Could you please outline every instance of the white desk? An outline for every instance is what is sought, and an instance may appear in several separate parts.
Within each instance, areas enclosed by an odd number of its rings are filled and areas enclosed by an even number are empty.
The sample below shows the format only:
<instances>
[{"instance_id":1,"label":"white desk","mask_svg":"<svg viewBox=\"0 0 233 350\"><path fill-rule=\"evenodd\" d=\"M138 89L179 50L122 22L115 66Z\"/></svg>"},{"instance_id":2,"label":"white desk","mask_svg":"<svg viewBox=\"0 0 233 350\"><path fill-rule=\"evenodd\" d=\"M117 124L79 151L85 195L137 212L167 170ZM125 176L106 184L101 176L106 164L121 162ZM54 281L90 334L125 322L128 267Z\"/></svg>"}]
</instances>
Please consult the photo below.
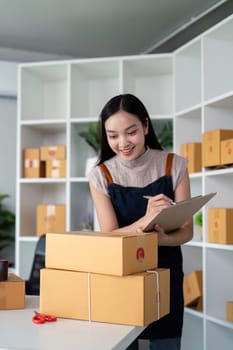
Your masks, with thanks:
<instances>
[{"instance_id":1,"label":"white desk","mask_svg":"<svg viewBox=\"0 0 233 350\"><path fill-rule=\"evenodd\" d=\"M94 322L64 319L60 318L55 322L37 325L32 323L32 318L34 314L34 310L38 311L39 298L32 296L26 296L26 305L24 310L0 310L0 349L22 350L108 350L112 349L117 350L122 350L127 348L130 343L143 331L144 327L137 327Z\"/></svg>"}]
</instances>

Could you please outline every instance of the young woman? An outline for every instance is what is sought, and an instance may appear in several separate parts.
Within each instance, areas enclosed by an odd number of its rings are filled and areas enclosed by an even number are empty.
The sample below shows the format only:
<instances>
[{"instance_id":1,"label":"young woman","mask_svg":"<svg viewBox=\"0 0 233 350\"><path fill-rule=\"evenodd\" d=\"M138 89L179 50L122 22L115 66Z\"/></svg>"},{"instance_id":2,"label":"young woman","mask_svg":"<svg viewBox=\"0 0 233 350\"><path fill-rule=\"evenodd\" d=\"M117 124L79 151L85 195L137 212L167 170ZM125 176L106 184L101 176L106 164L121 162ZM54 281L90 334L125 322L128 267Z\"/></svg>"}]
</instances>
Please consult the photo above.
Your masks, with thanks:
<instances>
[{"instance_id":1,"label":"young woman","mask_svg":"<svg viewBox=\"0 0 233 350\"><path fill-rule=\"evenodd\" d=\"M98 164L89 174L90 189L97 215L101 231L105 232L114 231L134 232L141 231L148 218L155 215L174 201L180 201L190 198L190 184L187 169L187 160L177 155L163 151L154 132L149 115L144 105L136 96L129 94L122 94L114 97L107 102L100 115L100 152ZM163 227L155 226L154 230L158 236L158 266L170 269L171 277L170 314L149 325L140 337L150 339L150 349L176 350L180 348L183 320L183 277L181 245L191 239L193 234L193 228L192 219L179 229L169 234L164 233ZM151 198L144 198L145 194Z\"/></svg>"}]
</instances>

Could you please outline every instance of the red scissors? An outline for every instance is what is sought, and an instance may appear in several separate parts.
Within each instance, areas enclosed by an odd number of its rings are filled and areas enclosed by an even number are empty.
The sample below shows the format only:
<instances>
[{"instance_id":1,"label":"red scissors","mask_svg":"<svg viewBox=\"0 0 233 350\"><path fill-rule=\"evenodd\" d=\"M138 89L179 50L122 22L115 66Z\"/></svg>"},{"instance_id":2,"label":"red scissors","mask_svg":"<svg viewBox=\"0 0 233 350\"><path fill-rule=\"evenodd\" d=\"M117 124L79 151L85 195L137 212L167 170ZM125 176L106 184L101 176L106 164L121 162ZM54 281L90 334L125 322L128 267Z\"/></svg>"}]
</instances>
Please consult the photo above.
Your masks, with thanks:
<instances>
[{"instance_id":1,"label":"red scissors","mask_svg":"<svg viewBox=\"0 0 233 350\"><path fill-rule=\"evenodd\" d=\"M53 322L57 321L57 317L52 315L45 315L40 313L36 311L34 311L35 314L32 319L32 322L36 324L42 324L46 322Z\"/></svg>"}]
</instances>

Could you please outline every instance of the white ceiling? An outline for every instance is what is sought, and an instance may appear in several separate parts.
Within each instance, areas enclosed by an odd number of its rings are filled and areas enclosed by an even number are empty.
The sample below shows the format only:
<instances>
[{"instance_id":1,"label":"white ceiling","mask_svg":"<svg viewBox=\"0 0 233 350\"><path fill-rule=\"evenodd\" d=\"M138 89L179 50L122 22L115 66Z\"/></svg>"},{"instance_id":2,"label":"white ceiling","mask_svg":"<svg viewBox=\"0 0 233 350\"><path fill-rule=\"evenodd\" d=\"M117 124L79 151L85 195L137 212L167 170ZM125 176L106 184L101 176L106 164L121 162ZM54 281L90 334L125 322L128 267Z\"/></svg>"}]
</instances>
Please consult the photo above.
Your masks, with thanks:
<instances>
[{"instance_id":1,"label":"white ceiling","mask_svg":"<svg viewBox=\"0 0 233 350\"><path fill-rule=\"evenodd\" d=\"M34 52L35 57L49 56L76 57L101 57L150 53L176 33L187 27L201 17L207 14L221 5L233 1L201 0L0 0L0 58L14 60L18 51L29 51Z\"/></svg>"}]
</instances>

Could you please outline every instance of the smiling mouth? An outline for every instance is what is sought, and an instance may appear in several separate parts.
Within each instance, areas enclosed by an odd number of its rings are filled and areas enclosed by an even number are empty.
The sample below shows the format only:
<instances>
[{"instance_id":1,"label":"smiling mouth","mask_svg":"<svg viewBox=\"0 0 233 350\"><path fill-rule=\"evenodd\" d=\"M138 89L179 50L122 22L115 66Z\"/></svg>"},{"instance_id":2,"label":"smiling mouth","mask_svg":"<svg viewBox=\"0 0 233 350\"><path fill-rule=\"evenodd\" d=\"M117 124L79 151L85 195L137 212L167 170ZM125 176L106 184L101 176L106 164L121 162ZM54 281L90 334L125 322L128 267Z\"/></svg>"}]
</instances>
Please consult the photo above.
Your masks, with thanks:
<instances>
[{"instance_id":1,"label":"smiling mouth","mask_svg":"<svg viewBox=\"0 0 233 350\"><path fill-rule=\"evenodd\" d=\"M135 147L131 147L126 149L121 149L120 152L124 154L128 154L132 152L134 148Z\"/></svg>"}]
</instances>

